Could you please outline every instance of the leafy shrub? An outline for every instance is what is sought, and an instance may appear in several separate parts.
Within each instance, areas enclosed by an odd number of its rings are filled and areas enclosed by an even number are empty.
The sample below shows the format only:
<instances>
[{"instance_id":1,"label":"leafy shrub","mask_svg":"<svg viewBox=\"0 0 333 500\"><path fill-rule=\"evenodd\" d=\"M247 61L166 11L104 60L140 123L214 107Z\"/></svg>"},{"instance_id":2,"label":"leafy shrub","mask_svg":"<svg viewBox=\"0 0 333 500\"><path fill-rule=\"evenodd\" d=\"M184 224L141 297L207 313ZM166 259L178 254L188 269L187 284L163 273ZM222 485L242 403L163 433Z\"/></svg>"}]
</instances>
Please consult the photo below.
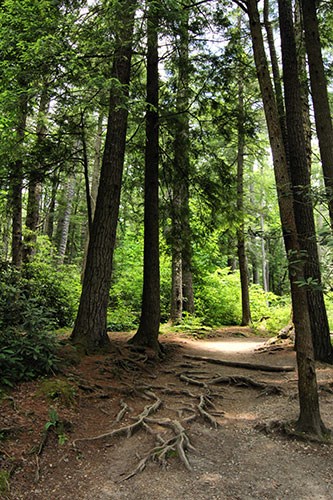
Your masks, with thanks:
<instances>
[{"instance_id":1,"label":"leafy shrub","mask_svg":"<svg viewBox=\"0 0 333 500\"><path fill-rule=\"evenodd\" d=\"M9 327L18 327L24 330L45 329L45 324L52 328L59 328L71 325L75 317L80 293L80 277L77 269L73 266L55 266L52 257L52 246L42 238L41 244L37 248L37 252L33 261L25 266L21 272L7 263L0 264L0 328L5 329Z\"/></svg>"},{"instance_id":2,"label":"leafy shrub","mask_svg":"<svg viewBox=\"0 0 333 500\"><path fill-rule=\"evenodd\" d=\"M252 320L254 327L260 329L276 333L282 328L287 325L291 318L291 308L289 296L278 296L271 292L266 292L258 285L251 285L250 290L250 303Z\"/></svg>"},{"instance_id":3,"label":"leafy shrub","mask_svg":"<svg viewBox=\"0 0 333 500\"><path fill-rule=\"evenodd\" d=\"M41 375L52 373L56 368L58 361L56 353L57 344L54 336L44 332L28 333L23 333L9 328L0 334L0 385L5 386L13 386L15 383L33 379Z\"/></svg>"},{"instance_id":4,"label":"leafy shrub","mask_svg":"<svg viewBox=\"0 0 333 500\"><path fill-rule=\"evenodd\" d=\"M241 303L239 277L239 273L231 273L229 268L218 269L205 277L200 285L196 290L196 313L203 318L204 324L211 326L240 324L241 318Z\"/></svg>"},{"instance_id":5,"label":"leafy shrub","mask_svg":"<svg viewBox=\"0 0 333 500\"><path fill-rule=\"evenodd\" d=\"M108 329L115 331L124 331L133 329L138 327L141 313L141 306L143 279L143 235L132 232L129 229L119 242L115 253L114 268L110 293L110 304L107 319ZM161 312L161 321L167 321L169 317L171 271L170 258L162 251L160 257L160 290Z\"/></svg>"},{"instance_id":6,"label":"leafy shrub","mask_svg":"<svg viewBox=\"0 0 333 500\"><path fill-rule=\"evenodd\" d=\"M109 309L107 313L107 326L108 330L113 331L126 331L135 329L138 325L139 321L139 311L136 313L130 310L130 307L123 304L114 309Z\"/></svg>"},{"instance_id":7,"label":"leafy shrub","mask_svg":"<svg viewBox=\"0 0 333 500\"><path fill-rule=\"evenodd\" d=\"M198 315L202 316L204 324L212 326L240 324L241 320L241 293L239 273L235 272L231 273L229 268L218 269L214 272L207 275L196 291L196 310ZM250 303L252 322L256 328L272 332L277 332L290 321L291 309L289 296L280 297L270 292L266 292L258 285L252 285L250 288Z\"/></svg>"}]
</instances>

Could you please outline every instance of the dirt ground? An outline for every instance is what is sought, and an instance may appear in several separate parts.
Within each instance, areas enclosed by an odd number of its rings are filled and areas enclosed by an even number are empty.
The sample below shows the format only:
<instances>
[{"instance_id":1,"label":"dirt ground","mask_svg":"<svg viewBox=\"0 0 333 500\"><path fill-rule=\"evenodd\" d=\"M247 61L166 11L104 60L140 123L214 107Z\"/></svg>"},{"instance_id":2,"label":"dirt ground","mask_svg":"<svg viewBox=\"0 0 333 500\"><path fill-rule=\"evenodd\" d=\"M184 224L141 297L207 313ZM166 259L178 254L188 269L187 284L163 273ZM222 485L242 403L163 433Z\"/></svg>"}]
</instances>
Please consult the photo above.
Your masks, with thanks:
<instances>
[{"instance_id":1,"label":"dirt ground","mask_svg":"<svg viewBox=\"0 0 333 500\"><path fill-rule=\"evenodd\" d=\"M333 454L331 445L294 440L277 433L262 432L263 425L278 420L288 421L298 418L297 371L275 372L215 364L199 357L280 367L295 367L295 354L291 348L267 352L258 350L265 340L249 335L247 330L241 328L223 329L207 340L196 340L187 336L163 335L161 339L166 351L165 359L160 363L149 360L142 354L132 353L125 344L128 334L111 334L115 348L115 353L84 358L79 364L68 366L55 380L64 380L71 391L42 393L43 381L21 384L1 404L0 427L0 467L10 473L9 491L3 495L6 499L49 500L100 500L123 499L135 500L250 499L311 499L320 500L333 499ZM319 364L318 373L322 417L327 427L333 428L333 367ZM254 388L256 381L264 384Z\"/></svg>"}]
</instances>

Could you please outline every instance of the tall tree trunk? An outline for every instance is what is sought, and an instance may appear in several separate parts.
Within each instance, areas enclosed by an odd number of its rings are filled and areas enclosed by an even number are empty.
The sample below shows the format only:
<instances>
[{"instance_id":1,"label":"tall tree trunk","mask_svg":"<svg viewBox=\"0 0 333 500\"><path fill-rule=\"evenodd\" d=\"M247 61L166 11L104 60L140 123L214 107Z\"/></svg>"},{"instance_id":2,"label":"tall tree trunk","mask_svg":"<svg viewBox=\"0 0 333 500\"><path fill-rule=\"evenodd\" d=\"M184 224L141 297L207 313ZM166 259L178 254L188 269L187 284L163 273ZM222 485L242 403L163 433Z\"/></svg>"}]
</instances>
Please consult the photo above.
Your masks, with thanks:
<instances>
[{"instance_id":1,"label":"tall tree trunk","mask_svg":"<svg viewBox=\"0 0 333 500\"><path fill-rule=\"evenodd\" d=\"M90 190L91 217L93 221L94 216L98 191L100 175L101 167L102 136L103 132L103 127L104 113L100 111L98 118L96 134L94 146L94 159L92 176ZM85 232L84 254L83 258L82 267L82 271L81 275L83 280L86 264L87 254L89 242L89 235L91 228L90 230Z\"/></svg>"},{"instance_id":2,"label":"tall tree trunk","mask_svg":"<svg viewBox=\"0 0 333 500\"><path fill-rule=\"evenodd\" d=\"M66 204L64 214L61 222L60 233L60 238L58 250L58 263L63 264L64 262L66 251L68 239L72 209L73 200L75 192L75 180L74 176L68 180L66 192Z\"/></svg>"},{"instance_id":3,"label":"tall tree trunk","mask_svg":"<svg viewBox=\"0 0 333 500\"><path fill-rule=\"evenodd\" d=\"M128 115L127 100L129 88L134 20L136 0L122 0L117 3L117 22L116 45L111 77L119 82L110 92L109 112L106 139L98 193L88 250L81 297L77 316L71 338L73 342L79 345L87 352L93 351L109 344L106 320L114 250L119 209L126 140L127 120Z\"/></svg>"},{"instance_id":4,"label":"tall tree trunk","mask_svg":"<svg viewBox=\"0 0 333 500\"><path fill-rule=\"evenodd\" d=\"M242 316L241 326L245 326L249 325L251 321L249 289L248 270L245 241L244 216L244 152L245 148L244 127L244 91L242 78L239 72L238 95L238 106L237 129L238 138L237 167L237 211L241 219L237 233L237 246L241 286ZM239 17L239 30L241 22Z\"/></svg>"},{"instance_id":5,"label":"tall tree trunk","mask_svg":"<svg viewBox=\"0 0 333 500\"><path fill-rule=\"evenodd\" d=\"M92 219L94 216L97 196L100 176L101 164L102 137L103 133L103 128L104 114L101 109L98 117L98 121L94 146L94 160L92 176L90 192L91 199Z\"/></svg>"},{"instance_id":6,"label":"tall tree trunk","mask_svg":"<svg viewBox=\"0 0 333 500\"><path fill-rule=\"evenodd\" d=\"M12 217L12 264L20 269L22 262L22 196L24 172L23 171L23 162L20 156L22 153L22 146L24 139L28 108L28 100L26 91L22 91L18 103L18 123L16 132L17 142L17 147L19 156L12 166L10 181L10 201ZM25 82L22 82L22 89L25 85Z\"/></svg>"},{"instance_id":7,"label":"tall tree trunk","mask_svg":"<svg viewBox=\"0 0 333 500\"><path fill-rule=\"evenodd\" d=\"M175 216L179 217L181 250L182 274L182 290L183 300L182 309L194 315L194 300L192 266L192 237L190 225L189 190L189 171L190 167L189 152L190 148L189 137L189 74L190 70L189 63L189 9L187 8L182 12L178 30L179 40L177 67L178 74L177 83L176 110L175 129L174 152L174 175L175 189L178 194L179 200Z\"/></svg>"},{"instance_id":8,"label":"tall tree trunk","mask_svg":"<svg viewBox=\"0 0 333 500\"><path fill-rule=\"evenodd\" d=\"M309 256L305 269L306 279L312 279L315 286L308 290L308 300L314 350L315 360L333 363L333 352L330 340L330 334L323 294L321 288L321 276L319 260L317 248L314 222L312 216L312 222L308 224L306 229L307 235L305 238L307 249ZM303 42L300 27L297 31L298 37L298 50L295 52L302 75L301 100L301 105L305 143L307 158L308 171L306 175L308 185L310 185L311 143L311 129L309 117L309 113L307 93L307 87L305 79L304 59L302 55L303 48L302 47ZM286 119L284 107L281 103L281 91L279 83L279 75L274 45L274 41L271 35L268 35L270 49L273 69L280 124L284 141L284 145L288 162L288 171L290 176L289 167L289 146L286 137L287 133L286 126ZM266 0L265 26L269 33L268 9ZM296 19L299 18L296 7ZM304 185L302 180L300 185ZM309 196L311 199L311 194L309 191Z\"/></svg>"},{"instance_id":9,"label":"tall tree trunk","mask_svg":"<svg viewBox=\"0 0 333 500\"><path fill-rule=\"evenodd\" d=\"M37 237L37 233L40 216L40 203L42 191L42 181L44 176L41 165L36 165L36 167L31 170L29 177L27 211L25 224L28 232L24 240L23 253L23 261L26 262L30 261L34 254ZM48 110L50 99L48 92L48 87L45 83L41 94L37 119L36 135L37 137L36 144L37 148L42 145L46 133L45 116Z\"/></svg>"},{"instance_id":10,"label":"tall tree trunk","mask_svg":"<svg viewBox=\"0 0 333 500\"><path fill-rule=\"evenodd\" d=\"M303 20L301 14L301 7L300 0L296 0L294 8L294 26L297 60L299 72L300 85L302 109L303 119L304 135L308 166L309 172L311 172L312 158L312 137L311 124L309 100L309 91L307 67L305 43L303 24Z\"/></svg>"},{"instance_id":11,"label":"tall tree trunk","mask_svg":"<svg viewBox=\"0 0 333 500\"><path fill-rule=\"evenodd\" d=\"M315 234L310 184L310 178L308 166L301 100L301 89L298 70L296 45L293 25L291 0L279 0L279 16L283 67L283 71L289 152L290 169L294 200L294 211L300 251L304 262L305 277L309 276L307 271L314 265L309 260L312 256L309 251L309 245L316 245L314 238ZM296 333L296 342L299 377L298 386L299 390L300 414L297 426L300 431L321 435L324 428L320 415L317 388L312 340L308 330ZM298 299L295 305L301 308L306 308L306 298L302 299L298 291ZM302 288L298 282L298 289Z\"/></svg>"},{"instance_id":12,"label":"tall tree trunk","mask_svg":"<svg viewBox=\"0 0 333 500\"><path fill-rule=\"evenodd\" d=\"M51 241L53 240L54 226L54 219L56 203L56 196L59 185L58 175L54 174L51 179L51 197L48 205L47 212L45 219L44 229L45 233Z\"/></svg>"},{"instance_id":13,"label":"tall tree trunk","mask_svg":"<svg viewBox=\"0 0 333 500\"><path fill-rule=\"evenodd\" d=\"M322 55L315 0L302 0L302 10L305 34L305 41L309 67L311 89L314 111L316 128L322 165L328 204L331 227L333 231L333 130L328 96L327 85Z\"/></svg>"},{"instance_id":14,"label":"tall tree trunk","mask_svg":"<svg viewBox=\"0 0 333 500\"><path fill-rule=\"evenodd\" d=\"M261 231L260 238L261 248L262 270L262 278L263 288L265 292L269 292L269 285L268 268L268 264L266 256L266 247L264 233L264 216L262 212L260 215L260 227Z\"/></svg>"},{"instance_id":15,"label":"tall tree trunk","mask_svg":"<svg viewBox=\"0 0 333 500\"><path fill-rule=\"evenodd\" d=\"M280 125L278 111L270 76L264 46L258 9L256 0L248 0L247 4L254 55L258 78L263 100L266 119L272 151L282 229L288 258L288 263L296 337L300 403L300 413L298 421L298 429L302 431L321 435L322 425L319 409L310 322L306 290L297 283L305 278L302 262L295 266L295 261L299 260L301 248L298 241L294 210L293 197L290 184L284 141ZM308 385L307 391L304 389Z\"/></svg>"},{"instance_id":16,"label":"tall tree trunk","mask_svg":"<svg viewBox=\"0 0 333 500\"><path fill-rule=\"evenodd\" d=\"M147 22L147 95L145 161L145 192L144 215L144 271L142 305L140 324L137 332L131 340L131 343L153 348L155 352L160 353L158 338L160 322L160 277L159 254L159 191L158 178L159 156L159 120L158 115L159 93L158 58L158 7L154 0L150 0Z\"/></svg>"},{"instance_id":17,"label":"tall tree trunk","mask_svg":"<svg viewBox=\"0 0 333 500\"><path fill-rule=\"evenodd\" d=\"M264 8L263 12L264 16L264 24L267 37L270 58L272 70L274 88L275 92L275 96L279 117L280 126L281 128L286 155L288 160L288 147L287 140L286 119L284 101L282 85L282 80L280 72L279 63L277 53L275 46L275 39L272 24L270 20L270 13L269 15L270 5L269 0L264 0Z\"/></svg>"},{"instance_id":18,"label":"tall tree trunk","mask_svg":"<svg viewBox=\"0 0 333 500\"><path fill-rule=\"evenodd\" d=\"M182 266L181 251L179 247L176 247L176 242L174 237L172 244L172 291L171 302L170 319L173 324L180 324L182 320L183 304L183 287L182 270Z\"/></svg>"}]
</instances>

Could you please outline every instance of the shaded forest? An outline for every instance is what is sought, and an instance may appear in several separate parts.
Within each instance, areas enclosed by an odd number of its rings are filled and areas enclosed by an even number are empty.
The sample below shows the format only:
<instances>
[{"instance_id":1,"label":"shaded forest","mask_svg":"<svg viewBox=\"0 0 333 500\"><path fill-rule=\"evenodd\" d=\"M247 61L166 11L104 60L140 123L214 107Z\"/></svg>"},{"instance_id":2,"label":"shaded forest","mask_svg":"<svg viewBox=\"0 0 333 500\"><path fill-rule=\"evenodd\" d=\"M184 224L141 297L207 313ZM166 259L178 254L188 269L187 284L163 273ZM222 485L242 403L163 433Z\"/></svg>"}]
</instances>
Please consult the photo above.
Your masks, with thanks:
<instances>
[{"instance_id":1,"label":"shaded forest","mask_svg":"<svg viewBox=\"0 0 333 500\"><path fill-rule=\"evenodd\" d=\"M274 336L287 326L294 337L298 372L299 415L293 435L306 434L324 441L329 433L321 419L315 368L317 362L333 364L330 330L333 320L332 274L333 182L333 133L331 116L332 50L332 4L328 0L317 5L313 0L266 0L259 4L254 0L179 2L172 0L138 2L134 0L69 1L63 0L3 0L0 5L0 135L0 327L1 394L19 383L59 370L59 339L70 344L81 357L111 350L116 357L111 332L132 331L128 342L132 353L145 353L156 361L164 359L163 331L186 331L202 335L223 325L251 327L253 332Z\"/></svg>"}]
</instances>

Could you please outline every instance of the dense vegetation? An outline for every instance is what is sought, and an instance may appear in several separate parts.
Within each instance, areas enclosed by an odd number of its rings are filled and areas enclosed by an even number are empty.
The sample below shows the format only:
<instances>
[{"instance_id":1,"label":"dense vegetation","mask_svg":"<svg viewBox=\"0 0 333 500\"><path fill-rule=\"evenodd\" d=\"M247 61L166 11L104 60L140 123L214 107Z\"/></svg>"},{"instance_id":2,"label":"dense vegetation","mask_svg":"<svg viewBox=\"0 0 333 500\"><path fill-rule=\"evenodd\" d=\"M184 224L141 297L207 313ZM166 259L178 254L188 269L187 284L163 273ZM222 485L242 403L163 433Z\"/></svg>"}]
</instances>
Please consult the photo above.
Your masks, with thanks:
<instances>
[{"instance_id":1,"label":"dense vegetation","mask_svg":"<svg viewBox=\"0 0 333 500\"><path fill-rule=\"evenodd\" d=\"M269 60L258 43L258 6L252 2L139 2L129 1L5 0L1 3L0 154L0 305L2 385L52 371L57 363L54 343L47 332L74 327L73 341L89 350L105 343L107 330L140 330L134 341L148 345L157 333L146 318L156 315L158 322L192 327L243 324L274 333L291 321L291 292L295 323L299 325L297 304L307 302L305 319L311 327L316 359L331 361L333 349L315 336L318 324L329 340L326 312L332 323L332 224L331 194L333 175L329 168L333 139L318 132L318 116L325 116L328 133L331 126L330 113L311 76L319 55L313 55L309 34L319 19L323 78L331 79L331 29L330 2L322 3L316 13L311 1L295 2L292 18L290 1L265 2L263 15ZM282 33L282 60L273 48ZM84 317L100 316L98 325L88 324ZM310 82L315 121L309 113ZM88 303L97 308L102 304L98 315L87 310ZM275 92L268 92L272 73ZM311 132L317 123L318 143ZM285 79L281 84L281 64ZM295 45L295 56L288 50ZM302 117L297 111L303 103Z\"/></svg>"}]
</instances>

